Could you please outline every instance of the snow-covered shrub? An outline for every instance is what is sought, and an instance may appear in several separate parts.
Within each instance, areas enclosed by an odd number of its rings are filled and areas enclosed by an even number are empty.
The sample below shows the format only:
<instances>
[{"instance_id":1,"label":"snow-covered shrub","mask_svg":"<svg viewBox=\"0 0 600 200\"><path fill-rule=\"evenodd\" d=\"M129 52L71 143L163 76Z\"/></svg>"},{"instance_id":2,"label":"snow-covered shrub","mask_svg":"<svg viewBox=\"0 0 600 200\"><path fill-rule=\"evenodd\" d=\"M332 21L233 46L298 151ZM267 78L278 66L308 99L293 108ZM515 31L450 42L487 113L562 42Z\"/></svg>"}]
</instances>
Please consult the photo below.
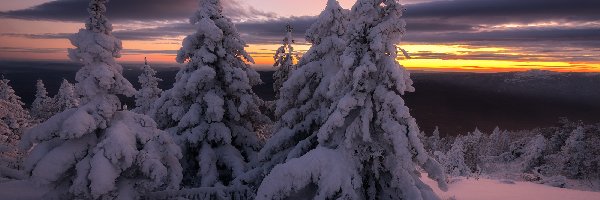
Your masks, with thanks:
<instances>
[{"instance_id":1,"label":"snow-covered shrub","mask_svg":"<svg viewBox=\"0 0 600 200\"><path fill-rule=\"evenodd\" d=\"M283 88L283 83L287 81L290 74L295 68L293 63L295 55L294 54L294 50L293 45L294 41L292 35L292 27L288 24L286 28L287 31L285 36L282 41L282 45L276 51L274 57L275 62L273 66L277 68L273 75L273 81L274 79L273 87L275 94L276 98L279 98L279 94L282 86Z\"/></svg>"},{"instance_id":2,"label":"snow-covered shrub","mask_svg":"<svg viewBox=\"0 0 600 200\"><path fill-rule=\"evenodd\" d=\"M122 68L114 59L120 56L121 42L111 34L112 27L105 16L107 0L91 0L88 9L90 16L84 28L70 38L71 43L78 48L69 50L69 56L72 60L83 63L84 67L77 72L76 83L77 90L82 97L81 106L67 110L34 127L25 134L22 141L22 147L31 151L24 162L25 170L37 184L49 185L55 188L44 197L52 199L134 199L140 194L152 191L167 189L178 189L182 176L181 167L178 161L181 156L180 150L167 133L156 128L156 124L150 117L127 111L118 111L121 104L116 94L131 96L136 92L132 86L122 75Z\"/></svg>"},{"instance_id":3,"label":"snow-covered shrub","mask_svg":"<svg viewBox=\"0 0 600 200\"><path fill-rule=\"evenodd\" d=\"M160 127L172 133L183 150L184 157L181 162L185 170L184 187L205 187L229 185L231 181L244 173L247 169L247 163L256 157L256 153L261 147L257 134L263 125L270 122L269 118L260 112L259 107L263 102L252 90L252 86L261 83L259 74L251 68L245 61L254 62L244 49L245 45L231 20L222 14L223 7L220 0L200 0L199 9L189 21L198 27L197 32L186 37L183 42L183 47L178 51L177 62L182 63L187 62L186 66L181 69L177 75L173 88L164 92L157 102L152 112Z\"/></svg>"},{"instance_id":4,"label":"snow-covered shrub","mask_svg":"<svg viewBox=\"0 0 600 200\"><path fill-rule=\"evenodd\" d=\"M147 61L145 59L145 63L142 69L142 74L138 78L138 80L141 85L141 87L135 95L135 99L136 107L133 111L141 114L150 114L150 110L152 109L155 102L161 95L162 91L158 86L159 82L162 81L161 79L156 77L156 71L151 68Z\"/></svg>"},{"instance_id":5,"label":"snow-covered shrub","mask_svg":"<svg viewBox=\"0 0 600 200\"><path fill-rule=\"evenodd\" d=\"M253 164L255 168L244 179L259 185L263 177L276 165L303 155L317 146L317 132L326 119L332 103L327 94L332 76L340 69L340 58L346 43L342 37L345 32L348 21L348 10L341 8L337 1L329 1L327 6L307 32L306 39L313 44L312 46L299 62L295 71L283 85L281 89L279 98L276 102L275 117L279 119L273 128L273 134L259 153L257 162Z\"/></svg>"},{"instance_id":6,"label":"snow-covered shrub","mask_svg":"<svg viewBox=\"0 0 600 200\"><path fill-rule=\"evenodd\" d=\"M327 95L333 103L322 125L316 135L317 147L303 155L276 166L264 180L258 190L256 199L275 199L298 198L321 199L438 199L431 189L420 180L420 174L416 169L416 165L423 167L433 179L438 181L440 187L445 188L445 176L439 164L428 155L418 137L419 132L415 119L410 116L409 110L405 105L401 95L408 91L413 91L412 84L409 74L396 60L398 44L404 31L404 22L401 18L403 7L395 0L358 0L352 9L346 35L348 44L341 58L341 67L331 81Z\"/></svg>"}]
</instances>

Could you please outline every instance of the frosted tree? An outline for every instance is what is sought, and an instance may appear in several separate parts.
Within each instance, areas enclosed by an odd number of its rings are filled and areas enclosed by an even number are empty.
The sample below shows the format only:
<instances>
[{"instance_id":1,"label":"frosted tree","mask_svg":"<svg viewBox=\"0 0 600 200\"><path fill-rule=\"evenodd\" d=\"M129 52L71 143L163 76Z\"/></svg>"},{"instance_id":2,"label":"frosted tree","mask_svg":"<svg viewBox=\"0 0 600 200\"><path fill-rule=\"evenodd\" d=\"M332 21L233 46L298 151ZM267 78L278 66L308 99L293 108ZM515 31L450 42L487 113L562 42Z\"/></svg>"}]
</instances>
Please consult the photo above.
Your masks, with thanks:
<instances>
[{"instance_id":1,"label":"frosted tree","mask_svg":"<svg viewBox=\"0 0 600 200\"><path fill-rule=\"evenodd\" d=\"M541 164L544 158L544 154L543 153L547 146L547 141L541 134L533 135L532 136L524 137L519 140L512 143L509 152L504 154L511 154L513 159L506 159L512 161L517 165L517 169L523 172L529 172L533 169Z\"/></svg>"},{"instance_id":2,"label":"frosted tree","mask_svg":"<svg viewBox=\"0 0 600 200\"><path fill-rule=\"evenodd\" d=\"M18 151L17 145L21 138L23 131L30 126L30 117L28 112L22 107L24 103L20 101L20 97L15 94L15 92L9 84L9 80L2 78L0 81L0 177L16 178L14 171L20 167L22 155L20 151Z\"/></svg>"},{"instance_id":3,"label":"frosted tree","mask_svg":"<svg viewBox=\"0 0 600 200\"><path fill-rule=\"evenodd\" d=\"M25 105L21 100L21 98L17 95L15 93L14 89L9 85L10 80L4 78L4 76L2 76L2 78L0 81L0 100L3 100L9 103L18 105L22 106Z\"/></svg>"},{"instance_id":4,"label":"frosted tree","mask_svg":"<svg viewBox=\"0 0 600 200\"><path fill-rule=\"evenodd\" d=\"M56 96L54 97L54 101L56 109L55 112L58 113L65 111L69 109L74 108L79 106L79 98L76 93L74 85L68 82L67 80L63 79L58 92Z\"/></svg>"},{"instance_id":5,"label":"frosted tree","mask_svg":"<svg viewBox=\"0 0 600 200\"><path fill-rule=\"evenodd\" d=\"M442 143L440 135L439 129L436 125L436 127L431 136L427 138L426 145L425 145L428 150L432 153L437 152L435 151L439 151L443 150L441 148Z\"/></svg>"},{"instance_id":6,"label":"frosted tree","mask_svg":"<svg viewBox=\"0 0 600 200\"><path fill-rule=\"evenodd\" d=\"M495 127L494 131L489 136L484 148L484 155L489 156L498 156L503 153L507 151L509 147L509 143L506 131L501 131L499 127Z\"/></svg>"},{"instance_id":7,"label":"frosted tree","mask_svg":"<svg viewBox=\"0 0 600 200\"><path fill-rule=\"evenodd\" d=\"M1 143L6 144L12 146L19 140L25 128L29 126L31 121L28 113L23 107L24 103L20 100L21 98L17 95L13 89L9 84L9 80L3 78L0 82L0 100L1 104L0 115L0 128L3 132L0 132L0 137Z\"/></svg>"},{"instance_id":8,"label":"frosted tree","mask_svg":"<svg viewBox=\"0 0 600 200\"><path fill-rule=\"evenodd\" d=\"M114 59L120 56L121 42L111 34L112 27L105 16L107 0L91 0L88 9L90 16L86 22L86 26L69 39L77 49L69 49L69 57L74 61L81 62L84 66L76 74L76 89L82 97L81 106L67 110L34 127L24 135L22 147L31 150L24 163L26 172L30 175L31 180L39 184L52 186L53 190L45 195L45 199L135 199L148 192L166 189L178 189L182 176L182 170L177 158L181 158L181 151L168 134L156 128L156 124L150 117L127 111L118 111L121 105L117 95L133 96L135 91L131 84L122 76L122 68Z\"/></svg>"},{"instance_id":9,"label":"frosted tree","mask_svg":"<svg viewBox=\"0 0 600 200\"><path fill-rule=\"evenodd\" d=\"M485 152L484 145L487 139L485 135L477 128L475 130L462 138L464 149L464 161L469 168L470 168L471 172L475 172L479 171L479 165Z\"/></svg>"},{"instance_id":10,"label":"frosted tree","mask_svg":"<svg viewBox=\"0 0 600 200\"><path fill-rule=\"evenodd\" d=\"M294 67L293 60L294 62L294 50L293 45L294 41L292 36L292 32L293 28L288 24L286 27L286 35L283 40L282 46L277 49L274 58L275 62L274 65L278 69L274 72L273 77L274 81L273 86L276 96L276 98L280 98L279 97L280 90L284 83L288 78Z\"/></svg>"},{"instance_id":11,"label":"frosted tree","mask_svg":"<svg viewBox=\"0 0 600 200\"><path fill-rule=\"evenodd\" d=\"M584 163L587 158L586 157L585 131L583 127L579 127L572 132L570 137L566 140L565 144L561 149L560 156L562 157L562 161L563 171L566 176L573 178L581 178L585 176L584 171L585 167Z\"/></svg>"},{"instance_id":12,"label":"frosted tree","mask_svg":"<svg viewBox=\"0 0 600 200\"><path fill-rule=\"evenodd\" d=\"M138 78L138 80L141 85L141 89L135 95L136 99L135 101L136 105L135 112L143 114L149 114L149 113L153 106L155 101L161 96L162 90L158 86L159 82L163 80L156 77L156 70L152 69L145 58L145 63L142 69L143 70L142 74Z\"/></svg>"},{"instance_id":13,"label":"frosted tree","mask_svg":"<svg viewBox=\"0 0 600 200\"><path fill-rule=\"evenodd\" d=\"M346 43L343 38L348 21L348 11L340 7L338 1L329 1L326 8L320 15L317 20L307 31L306 36L307 41L311 42L312 46L300 60L295 71L283 85L280 91L280 96L276 103L275 115L278 121L274 126L274 133L259 153L258 159L253 170L246 179L255 183L260 183L262 179L274 166L290 159L299 157L317 146L316 133L325 120L332 103L327 96L327 92L331 79L340 68L340 56L343 52Z\"/></svg>"},{"instance_id":14,"label":"frosted tree","mask_svg":"<svg viewBox=\"0 0 600 200\"><path fill-rule=\"evenodd\" d=\"M457 137L451 147L449 151L445 154L438 151L435 153L438 158L446 171L446 173L452 176L470 176L472 171L465 162L465 149L463 139L463 137Z\"/></svg>"},{"instance_id":15,"label":"frosted tree","mask_svg":"<svg viewBox=\"0 0 600 200\"><path fill-rule=\"evenodd\" d=\"M333 103L325 117L325 121L317 133L316 138L318 145L307 153L276 166L264 180L258 190L256 199L282 199L291 198L320 199L438 199L430 187L420 181L420 174L416 169L417 165L423 167L433 179L438 181L440 187L445 189L445 175L437 162L428 155L418 137L419 130L415 120L410 114L401 96L406 92L413 90L408 72L396 61L398 44L404 31L404 22L401 18L403 8L396 0L358 0L352 9L350 16L350 21L346 35L348 44L341 58L341 68L331 81L327 95Z\"/></svg>"},{"instance_id":16,"label":"frosted tree","mask_svg":"<svg viewBox=\"0 0 600 200\"><path fill-rule=\"evenodd\" d=\"M36 87L36 89L35 100L33 101L30 113L33 118L40 121L44 121L51 117L54 113L53 112L54 108L54 103L52 102L52 98L49 97L46 89L44 84L42 80L37 80Z\"/></svg>"},{"instance_id":17,"label":"frosted tree","mask_svg":"<svg viewBox=\"0 0 600 200\"><path fill-rule=\"evenodd\" d=\"M230 185L231 181L242 174L247 170L247 163L255 157L261 145L257 135L259 129L269 122L269 118L260 112L259 107L263 102L252 90L252 86L261 83L259 74L251 68L245 61L254 62L244 49L245 45L231 20L222 14L223 8L220 0L200 0L199 9L189 21L198 27L197 32L186 37L177 57L179 63L188 62L178 73L173 88L164 92L155 105L154 117L162 128L166 129L174 135L183 150L184 157L181 162L186 172L185 176L184 185L190 187L205 186L203 187Z\"/></svg>"}]
</instances>

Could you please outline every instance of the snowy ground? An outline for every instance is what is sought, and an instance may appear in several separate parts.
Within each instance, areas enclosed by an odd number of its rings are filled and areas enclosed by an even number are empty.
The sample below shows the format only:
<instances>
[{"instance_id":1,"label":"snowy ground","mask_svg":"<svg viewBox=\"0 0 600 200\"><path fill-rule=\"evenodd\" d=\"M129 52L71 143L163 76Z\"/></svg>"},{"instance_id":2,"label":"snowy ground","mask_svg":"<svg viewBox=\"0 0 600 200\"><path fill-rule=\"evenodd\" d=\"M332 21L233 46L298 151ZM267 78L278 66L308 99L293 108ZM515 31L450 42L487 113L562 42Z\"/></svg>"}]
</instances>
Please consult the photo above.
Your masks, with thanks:
<instances>
[{"instance_id":1,"label":"snowy ground","mask_svg":"<svg viewBox=\"0 0 600 200\"><path fill-rule=\"evenodd\" d=\"M449 190L444 192L437 188L435 182L424 175L424 182L431 186L438 195L444 200L449 200L453 198L457 200L600 200L600 192L592 192L552 187L544 185L527 182L516 182L485 179L461 179L449 185ZM41 187L36 187L34 184L27 181L11 181L0 183L0 200L34 200L43 199L40 197L50 189Z\"/></svg>"},{"instance_id":2,"label":"snowy ground","mask_svg":"<svg viewBox=\"0 0 600 200\"><path fill-rule=\"evenodd\" d=\"M593 192L559 188L538 184L527 182L505 181L486 179L460 179L453 183L449 184L449 188L447 192L444 192L437 188L435 182L424 175L424 182L431 186L438 195L444 200L454 199L459 200L600 200L600 192Z\"/></svg>"},{"instance_id":3,"label":"snowy ground","mask_svg":"<svg viewBox=\"0 0 600 200\"><path fill-rule=\"evenodd\" d=\"M4 182L0 183L0 200L37 200L42 199L42 195L48 192L50 190L47 188L34 186L36 185L30 182L22 180L17 181L12 181Z\"/></svg>"}]
</instances>

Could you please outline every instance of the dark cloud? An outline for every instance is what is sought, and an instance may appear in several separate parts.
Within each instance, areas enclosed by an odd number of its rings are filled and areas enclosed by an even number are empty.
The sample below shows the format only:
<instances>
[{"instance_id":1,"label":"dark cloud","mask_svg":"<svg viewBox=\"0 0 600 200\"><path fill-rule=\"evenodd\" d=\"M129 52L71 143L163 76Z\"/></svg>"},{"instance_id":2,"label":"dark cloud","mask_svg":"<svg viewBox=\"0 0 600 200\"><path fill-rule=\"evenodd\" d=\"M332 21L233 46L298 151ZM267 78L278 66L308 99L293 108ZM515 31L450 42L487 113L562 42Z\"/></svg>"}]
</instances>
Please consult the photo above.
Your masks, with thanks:
<instances>
[{"instance_id":1,"label":"dark cloud","mask_svg":"<svg viewBox=\"0 0 600 200\"><path fill-rule=\"evenodd\" d=\"M491 24L514 23L527 23L552 20L581 21L600 20L600 1L596 0L454 0L450 1L438 1L407 5L407 10L404 15L410 19L434 19L457 23L458 22L474 24Z\"/></svg>"},{"instance_id":2,"label":"dark cloud","mask_svg":"<svg viewBox=\"0 0 600 200\"><path fill-rule=\"evenodd\" d=\"M515 42L555 41L565 40L577 45L600 46L600 28L573 28L569 25L554 29L514 28L506 30L490 30L489 26L508 23L557 22L588 22L600 20L600 1L596 0L453 0L451 1L432 1L406 5L407 34L404 40L412 42ZM271 13L266 13L244 4L242 0L224 0L225 14L237 20L237 27L244 40L249 43L279 43L283 36L285 24L290 24L295 28L294 35L298 42L304 42L304 34L308 27L315 21L316 17L312 16L283 18ZM109 18L118 21L163 21L168 20L181 21L189 17L197 8L197 0L169 0L167 4L164 0L114 0L109 3ZM81 21L86 15L87 1L79 0L56 0L26 9L1 13L3 17L46 20ZM195 31L195 26L187 23L151 23L155 27L130 30L119 30L113 34L124 40L159 40L189 35ZM46 34L42 35L20 35L21 37L36 38L65 38L69 34Z\"/></svg>"},{"instance_id":3,"label":"dark cloud","mask_svg":"<svg viewBox=\"0 0 600 200\"><path fill-rule=\"evenodd\" d=\"M196 11L198 6L197 0L113 0L108 3L109 8L107 14L111 20L118 22L135 20L139 21L158 20L177 20L186 19ZM83 21L88 15L86 10L88 5L88 1L78 0L55 0L32 7L27 9L4 12L0 12L0 16L11 18L39 20L76 21ZM260 11L244 3L240 0L223 0L224 13L235 20L256 19L277 17L274 13Z\"/></svg>"},{"instance_id":4,"label":"dark cloud","mask_svg":"<svg viewBox=\"0 0 600 200\"><path fill-rule=\"evenodd\" d=\"M24 34L6 33L2 33L0 36L17 37L27 38L32 39L63 39L68 38L68 37L73 34L67 33L48 34Z\"/></svg>"},{"instance_id":5,"label":"dark cloud","mask_svg":"<svg viewBox=\"0 0 600 200\"><path fill-rule=\"evenodd\" d=\"M581 41L600 41L600 28L591 28L587 29L583 28L575 29L564 28L560 29L554 28L522 28L520 29L516 29L476 32L460 32L438 33L429 33L425 34L421 33L413 33L409 32L405 37L405 40L415 42L443 42L441 43L456 42L500 41L523 42L556 41L570 41L574 42Z\"/></svg>"},{"instance_id":6,"label":"dark cloud","mask_svg":"<svg viewBox=\"0 0 600 200\"><path fill-rule=\"evenodd\" d=\"M0 47L0 52L15 53L66 53L67 51L67 49L61 48L26 48L8 47Z\"/></svg>"}]
</instances>

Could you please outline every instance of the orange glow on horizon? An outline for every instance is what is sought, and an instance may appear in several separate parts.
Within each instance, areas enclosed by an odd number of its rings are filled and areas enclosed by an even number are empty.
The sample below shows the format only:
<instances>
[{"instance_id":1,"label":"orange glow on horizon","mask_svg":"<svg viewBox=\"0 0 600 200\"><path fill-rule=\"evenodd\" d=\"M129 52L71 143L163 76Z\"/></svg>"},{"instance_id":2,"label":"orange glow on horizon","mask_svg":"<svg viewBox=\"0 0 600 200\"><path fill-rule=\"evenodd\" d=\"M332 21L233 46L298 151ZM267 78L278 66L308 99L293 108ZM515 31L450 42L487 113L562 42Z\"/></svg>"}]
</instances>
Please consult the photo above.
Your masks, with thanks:
<instances>
[{"instance_id":1,"label":"orange glow on horizon","mask_svg":"<svg viewBox=\"0 0 600 200\"><path fill-rule=\"evenodd\" d=\"M600 72L600 62L589 61L585 62L578 62L563 60L559 57L555 58L549 56L530 59L475 59L468 56L483 54L494 55L499 58L503 56L529 56L530 53L504 47L478 46L455 44L404 44L400 46L412 54L412 59L399 59L400 63L407 68L413 70L438 71L502 72L513 71L524 71L532 69L539 69L563 72ZM59 61L68 59L66 53L68 48L73 48L67 39L35 39L6 36L0 36L0 41L4 41L0 48L9 48L0 55L0 59L27 60L48 60ZM175 64L176 51L180 48L180 42L174 39L155 41L123 41L124 50L119 62L128 63L142 63L146 56L151 63L170 64ZM245 51L250 53L255 62L254 67L260 70L271 70L274 62L273 55L280 44L249 44ZM300 56L311 47L306 44L295 44L295 49Z\"/></svg>"}]
</instances>

